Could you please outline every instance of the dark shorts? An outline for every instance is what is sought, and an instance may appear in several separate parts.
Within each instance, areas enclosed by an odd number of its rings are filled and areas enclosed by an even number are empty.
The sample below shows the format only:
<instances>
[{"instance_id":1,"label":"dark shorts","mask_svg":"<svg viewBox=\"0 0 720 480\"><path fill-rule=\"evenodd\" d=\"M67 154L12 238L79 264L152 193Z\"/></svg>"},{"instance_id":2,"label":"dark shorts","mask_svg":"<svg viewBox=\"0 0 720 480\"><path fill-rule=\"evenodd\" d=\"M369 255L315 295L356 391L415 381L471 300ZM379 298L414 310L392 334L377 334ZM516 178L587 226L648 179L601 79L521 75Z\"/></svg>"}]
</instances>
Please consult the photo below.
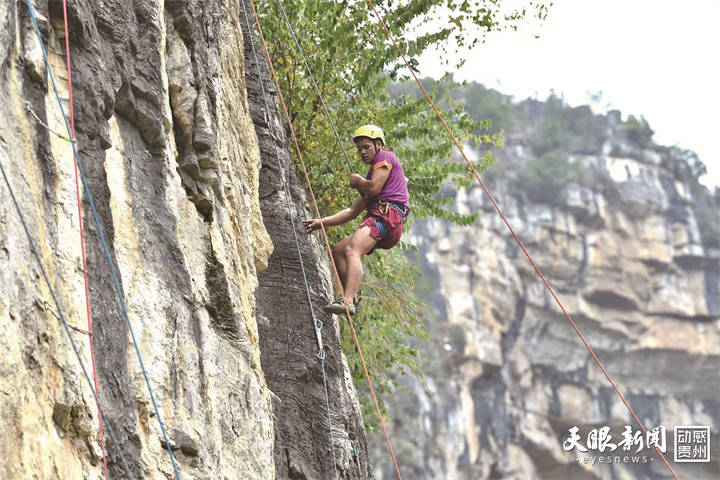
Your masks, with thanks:
<instances>
[{"instance_id":1,"label":"dark shorts","mask_svg":"<svg viewBox=\"0 0 720 480\"><path fill-rule=\"evenodd\" d=\"M395 246L399 241L402 235L403 225L403 214L397 209L387 205L387 213L382 213L379 206L373 206L367 212L359 228L366 226L370 227L370 234L377 241L376 245L367 253L372 253L376 248L389 249Z\"/></svg>"}]
</instances>

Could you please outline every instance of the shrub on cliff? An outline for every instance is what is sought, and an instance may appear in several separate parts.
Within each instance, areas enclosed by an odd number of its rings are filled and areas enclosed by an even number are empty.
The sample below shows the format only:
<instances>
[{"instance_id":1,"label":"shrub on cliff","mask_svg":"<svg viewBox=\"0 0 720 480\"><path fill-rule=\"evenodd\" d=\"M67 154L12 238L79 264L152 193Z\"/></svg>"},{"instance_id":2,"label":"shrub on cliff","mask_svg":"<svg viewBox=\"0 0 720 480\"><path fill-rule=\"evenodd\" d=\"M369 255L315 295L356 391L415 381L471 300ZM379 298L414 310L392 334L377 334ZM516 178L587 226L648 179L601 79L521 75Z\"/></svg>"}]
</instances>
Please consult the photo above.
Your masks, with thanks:
<instances>
[{"instance_id":1,"label":"shrub on cliff","mask_svg":"<svg viewBox=\"0 0 720 480\"><path fill-rule=\"evenodd\" d=\"M519 190L525 194L529 201L561 206L566 204L565 190L568 183L575 183L586 186L588 182L587 172L582 165L570 161L567 154L564 150L556 149L541 156L531 158L524 162L517 172L516 183Z\"/></svg>"},{"instance_id":2,"label":"shrub on cliff","mask_svg":"<svg viewBox=\"0 0 720 480\"><path fill-rule=\"evenodd\" d=\"M638 119L633 115L629 115L627 121L620 124L618 129L620 134L626 137L630 141L642 148L648 147L651 143L654 132L650 127L646 119L641 115Z\"/></svg>"},{"instance_id":3,"label":"shrub on cliff","mask_svg":"<svg viewBox=\"0 0 720 480\"><path fill-rule=\"evenodd\" d=\"M720 248L720 187L716 187L714 194L712 194L703 186L698 183L694 183L692 189L693 201L692 206L697 222L700 235L700 241L705 247L712 248Z\"/></svg>"},{"instance_id":4,"label":"shrub on cliff","mask_svg":"<svg viewBox=\"0 0 720 480\"><path fill-rule=\"evenodd\" d=\"M702 176L707 173L707 168L704 163L700 160L696 152L675 145L663 149L661 155L661 165L665 168L672 172L674 176L684 182L689 182L694 183Z\"/></svg>"},{"instance_id":5,"label":"shrub on cliff","mask_svg":"<svg viewBox=\"0 0 720 480\"><path fill-rule=\"evenodd\" d=\"M603 117L594 114L589 106L569 107L564 100L552 91L536 115L529 115L526 111L526 105L535 101L527 100L518 104L517 115L524 116L524 120L531 129L528 143L536 156L541 157L555 150L564 150L568 152L592 154L600 152L605 138L605 122Z\"/></svg>"}]
</instances>

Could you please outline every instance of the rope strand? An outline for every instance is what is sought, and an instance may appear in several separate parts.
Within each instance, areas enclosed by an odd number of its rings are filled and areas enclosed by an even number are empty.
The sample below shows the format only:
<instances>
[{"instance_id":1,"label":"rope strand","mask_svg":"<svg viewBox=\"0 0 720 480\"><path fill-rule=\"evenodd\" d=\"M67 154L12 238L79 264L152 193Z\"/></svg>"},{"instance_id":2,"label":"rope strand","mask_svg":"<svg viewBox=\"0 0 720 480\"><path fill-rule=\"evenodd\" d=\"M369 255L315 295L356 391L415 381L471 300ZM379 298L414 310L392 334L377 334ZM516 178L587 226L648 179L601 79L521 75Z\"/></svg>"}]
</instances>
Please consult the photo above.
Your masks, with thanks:
<instances>
[{"instance_id":1,"label":"rope strand","mask_svg":"<svg viewBox=\"0 0 720 480\"><path fill-rule=\"evenodd\" d=\"M303 50L298 40L294 29L286 13L282 0L277 0L283 16L299 52L301 55L303 62L319 99L329 121L335 136L344 156L349 172L353 171L351 163L342 141L338 133L334 123L313 75L306 58Z\"/></svg>"},{"instance_id":2,"label":"rope strand","mask_svg":"<svg viewBox=\"0 0 720 480\"><path fill-rule=\"evenodd\" d=\"M289 215L305 288L307 299L314 325L319 351L317 355L321 362L328 423L329 439L335 477L339 476L334 446L330 410L328 389L326 380L325 357L320 331L322 323L316 318L312 301L302 253L299 242L292 205L292 196L286 179L286 175L279 154L278 142L270 116L270 110L258 59L248 13L244 1L240 0L243 6L243 10L258 77L264 104L264 114L269 134L273 140L274 149Z\"/></svg>"},{"instance_id":3,"label":"rope strand","mask_svg":"<svg viewBox=\"0 0 720 480\"><path fill-rule=\"evenodd\" d=\"M254 0L250 0L251 5L260 37L277 90L293 141L309 190L317 216L320 218L319 208L312 187L293 126L279 83L264 37L257 12L254 4ZM375 406L397 474L399 480L402 480L402 478L383 418L362 352L347 304L345 301L346 313L355 343ZM344 292L337 268L334 260L325 228L321 223L322 234L333 269L341 294L344 299Z\"/></svg>"},{"instance_id":4,"label":"rope strand","mask_svg":"<svg viewBox=\"0 0 720 480\"><path fill-rule=\"evenodd\" d=\"M29 101L25 101L26 110L35 118L38 123L51 133L63 140L69 142L73 142L74 140L67 137L57 132L50 127L44 122L38 116L33 109Z\"/></svg>"},{"instance_id":5,"label":"rope strand","mask_svg":"<svg viewBox=\"0 0 720 480\"><path fill-rule=\"evenodd\" d=\"M383 20L378 13L372 0L367 0L372 10L414 78L445 128L489 199L500 216L548 290L594 359L597 364L633 417L646 435L647 431L621 392L568 313L536 264L522 242L497 204L476 170L466 155L463 149L449 127L435 104L432 100L402 51ZM676 480L679 480L676 474L661 451L655 446L657 452Z\"/></svg>"},{"instance_id":6,"label":"rope strand","mask_svg":"<svg viewBox=\"0 0 720 480\"><path fill-rule=\"evenodd\" d=\"M0 160L0 171L2 175L9 192L16 211L21 222L29 243L31 251L41 271L46 284L57 310L57 315L51 310L50 310L53 315L60 319L73 350L99 410L101 413L101 418L105 419L107 430L117 449L121 459L122 466L129 479L134 480L133 476L122 451L120 442L118 441L110 424L104 414L100 401L78 349L72 337L70 324L67 321L58 300L31 235L24 216L17 201L16 197L5 170L2 160Z\"/></svg>"},{"instance_id":7,"label":"rope strand","mask_svg":"<svg viewBox=\"0 0 720 480\"><path fill-rule=\"evenodd\" d=\"M162 434L177 480L181 479L180 475L160 412L152 390L147 372L145 368L135 334L129 316L116 270L103 231L95 206L92 195L88 186L80 161L75 142L71 142L75 161L92 212L92 216L106 257L116 292L135 350L149 394ZM72 132L65 113L53 72L37 22L34 10L29 0L25 0L31 15L31 19L39 42L53 87L54 91L68 134L72 139Z\"/></svg>"},{"instance_id":8,"label":"rope strand","mask_svg":"<svg viewBox=\"0 0 720 480\"><path fill-rule=\"evenodd\" d=\"M98 381L95 358L92 334L92 320L88 282L85 249L82 206L78 174L77 164L73 161L74 168L79 228L80 246L82 263L85 299L87 318L88 344L89 344L94 384L95 390L99 392L98 385ZM72 86L68 21L66 0L63 0L63 12L65 35L65 41L68 82L69 102L69 108L71 128L71 140L75 142L75 131ZM109 479L101 413L98 409L98 416L99 430L105 480Z\"/></svg>"}]
</instances>

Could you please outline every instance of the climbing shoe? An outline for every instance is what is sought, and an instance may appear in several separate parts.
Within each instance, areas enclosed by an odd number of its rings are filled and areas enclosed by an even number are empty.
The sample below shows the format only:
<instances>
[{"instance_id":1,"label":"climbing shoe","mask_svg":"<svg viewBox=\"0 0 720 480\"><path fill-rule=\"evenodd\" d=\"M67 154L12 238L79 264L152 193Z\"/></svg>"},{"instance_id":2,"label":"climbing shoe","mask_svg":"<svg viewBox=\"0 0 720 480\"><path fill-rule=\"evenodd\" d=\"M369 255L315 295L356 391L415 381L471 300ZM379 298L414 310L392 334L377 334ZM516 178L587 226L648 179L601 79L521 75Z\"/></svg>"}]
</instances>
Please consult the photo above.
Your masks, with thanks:
<instances>
[{"instance_id":1,"label":"climbing shoe","mask_svg":"<svg viewBox=\"0 0 720 480\"><path fill-rule=\"evenodd\" d=\"M323 308L325 312L333 314L342 314L346 313L346 303L347 305L347 309L351 315L355 315L357 310L356 304L347 302L341 297L329 304L324 307Z\"/></svg>"}]
</instances>

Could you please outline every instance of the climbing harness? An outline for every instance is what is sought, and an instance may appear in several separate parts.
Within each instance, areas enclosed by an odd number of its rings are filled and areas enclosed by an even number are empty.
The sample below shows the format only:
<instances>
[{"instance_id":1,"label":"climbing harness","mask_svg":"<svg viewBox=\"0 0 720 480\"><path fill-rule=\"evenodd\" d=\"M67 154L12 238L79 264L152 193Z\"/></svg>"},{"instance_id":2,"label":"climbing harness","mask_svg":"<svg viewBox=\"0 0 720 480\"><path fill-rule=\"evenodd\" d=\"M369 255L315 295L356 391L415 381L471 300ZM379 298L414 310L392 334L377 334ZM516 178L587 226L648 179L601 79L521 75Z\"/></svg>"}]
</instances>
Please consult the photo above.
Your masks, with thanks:
<instances>
[{"instance_id":1,"label":"climbing harness","mask_svg":"<svg viewBox=\"0 0 720 480\"><path fill-rule=\"evenodd\" d=\"M410 207L404 205L398 202L382 200L371 200L367 207L370 208L377 206L379 212L383 215L387 215L390 207L400 213L402 217L402 221L401 225L404 224L409 216L410 211Z\"/></svg>"},{"instance_id":2,"label":"climbing harness","mask_svg":"<svg viewBox=\"0 0 720 480\"><path fill-rule=\"evenodd\" d=\"M116 270L103 231L87 181L84 174L75 142L70 142L72 147L75 161L92 214L93 219L106 257L116 292L135 350L136 354L163 437L166 448L169 454L175 475L178 480L181 478L162 418L150 384L148 375L144 365L135 334L129 316ZM53 72L37 22L36 16L30 0L26 0L38 41L40 45L59 108L69 137L73 138L72 132L65 113Z\"/></svg>"},{"instance_id":3,"label":"climbing harness","mask_svg":"<svg viewBox=\"0 0 720 480\"><path fill-rule=\"evenodd\" d=\"M393 37L384 21L378 13L372 0L366 0L391 41L428 101L432 106L436 114L450 136L484 191L521 248L546 287L590 353L601 370L644 433L647 434L647 430L639 419L606 370L602 363L596 355L562 304L516 233L502 212L477 172L449 127L435 104L429 95L404 54ZM676 480L678 477L659 448L655 445L655 449Z\"/></svg>"},{"instance_id":4,"label":"climbing harness","mask_svg":"<svg viewBox=\"0 0 720 480\"><path fill-rule=\"evenodd\" d=\"M371 217L374 222L382 240L394 233L398 228L402 228L406 222L410 212L410 208L400 203L391 201L379 200L372 200L367 207L367 215ZM395 225L391 227L386 217L391 208L401 214L401 221ZM378 242L366 253L370 256L379 246Z\"/></svg>"},{"instance_id":5,"label":"climbing harness","mask_svg":"<svg viewBox=\"0 0 720 480\"><path fill-rule=\"evenodd\" d=\"M302 253L299 242L295 218L292 206L292 196L286 180L286 176L279 153L278 140L275 134L268 101L260 68L259 59L255 47L255 41L245 3L241 0L250 43L253 54L264 105L263 111L264 119L273 142L279 172L289 216L304 283L306 294L318 347L317 357L320 361L321 365L328 423L329 440L335 478L339 478L332 431L332 423L325 364L326 356L322 339L322 330L323 322L315 314L311 296Z\"/></svg>"},{"instance_id":6,"label":"climbing harness","mask_svg":"<svg viewBox=\"0 0 720 480\"><path fill-rule=\"evenodd\" d=\"M382 200L371 200L369 207L378 206L381 213L384 215L388 213L388 208L392 208L400 213L403 217L403 223L409 215L410 208L398 202Z\"/></svg>"},{"instance_id":7,"label":"climbing harness","mask_svg":"<svg viewBox=\"0 0 720 480\"><path fill-rule=\"evenodd\" d=\"M285 115L298 158L301 164L303 172L309 191L317 217L321 218L317 202L302 155L290 116L279 83L265 39L256 9L255 10L254 0L250 0L257 27L273 78L281 103L282 108ZM356 346L376 409L399 480L403 480L400 472L385 424L369 374L349 310L346 304L346 313ZM332 253L326 231L324 226L321 221L320 224L325 244L341 294L344 298L344 291Z\"/></svg>"}]
</instances>

